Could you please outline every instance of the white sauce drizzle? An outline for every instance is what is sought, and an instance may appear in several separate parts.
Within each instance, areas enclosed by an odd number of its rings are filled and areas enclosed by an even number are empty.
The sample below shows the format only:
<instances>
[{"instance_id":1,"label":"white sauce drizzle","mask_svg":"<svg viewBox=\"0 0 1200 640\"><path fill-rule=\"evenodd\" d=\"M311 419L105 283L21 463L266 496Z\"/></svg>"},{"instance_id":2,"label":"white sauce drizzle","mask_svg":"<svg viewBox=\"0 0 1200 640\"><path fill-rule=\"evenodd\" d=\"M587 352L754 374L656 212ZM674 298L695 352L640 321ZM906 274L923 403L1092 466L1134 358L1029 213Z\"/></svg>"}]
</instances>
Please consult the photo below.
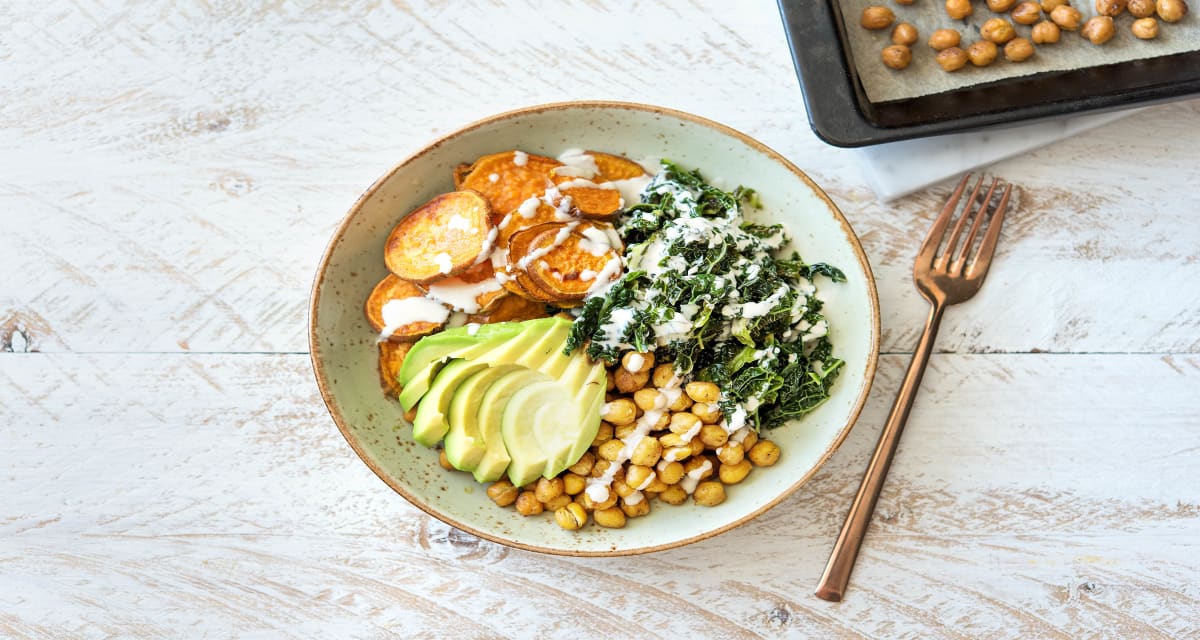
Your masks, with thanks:
<instances>
[{"instance_id":1,"label":"white sauce drizzle","mask_svg":"<svg viewBox=\"0 0 1200 640\"><path fill-rule=\"evenodd\" d=\"M468 283L458 278L451 278L444 281L428 286L427 296L456 310L468 313L477 313L480 308L479 299L486 294L502 289L501 283L494 278L488 278L476 283Z\"/></svg>"},{"instance_id":2,"label":"white sauce drizzle","mask_svg":"<svg viewBox=\"0 0 1200 640\"><path fill-rule=\"evenodd\" d=\"M446 252L440 252L434 257L434 261L439 267L440 274L449 274L453 268L453 264L450 255Z\"/></svg>"},{"instance_id":3,"label":"white sauce drizzle","mask_svg":"<svg viewBox=\"0 0 1200 640\"><path fill-rule=\"evenodd\" d=\"M554 175L590 178L600 173L594 157L581 149L573 148L565 151L556 158L565 165L554 169Z\"/></svg>"},{"instance_id":4,"label":"white sauce drizzle","mask_svg":"<svg viewBox=\"0 0 1200 640\"><path fill-rule=\"evenodd\" d=\"M578 224L578 222L569 223L557 232L552 243L546 246L533 251L521 258L518 262L519 268L527 270L534 260L538 260L564 243Z\"/></svg>"},{"instance_id":5,"label":"white sauce drizzle","mask_svg":"<svg viewBox=\"0 0 1200 640\"><path fill-rule=\"evenodd\" d=\"M457 214L453 214L447 222L447 228L454 230L460 230L465 231L471 229L472 227L469 220L461 215Z\"/></svg>"},{"instance_id":6,"label":"white sauce drizzle","mask_svg":"<svg viewBox=\"0 0 1200 640\"><path fill-rule=\"evenodd\" d=\"M500 178L499 174L495 173L491 173L488 177L489 181L493 183L498 182L499 178Z\"/></svg>"},{"instance_id":7,"label":"white sauce drizzle","mask_svg":"<svg viewBox=\"0 0 1200 640\"><path fill-rule=\"evenodd\" d=\"M639 353L634 352L627 356L627 361L624 366L626 370L632 373L640 372L642 367L645 363L645 358Z\"/></svg>"},{"instance_id":8,"label":"white sauce drizzle","mask_svg":"<svg viewBox=\"0 0 1200 640\"><path fill-rule=\"evenodd\" d=\"M424 297L411 297L407 298L389 300L382 306L381 313L385 326L380 335L380 340L387 340L398 328L417 322L428 322L438 324L446 322L450 314L450 310L442 304Z\"/></svg>"},{"instance_id":9,"label":"white sauce drizzle","mask_svg":"<svg viewBox=\"0 0 1200 640\"><path fill-rule=\"evenodd\" d=\"M529 157L527 153L519 150L515 150L513 154L513 161L514 165L521 167L526 166L528 162Z\"/></svg>"}]
</instances>

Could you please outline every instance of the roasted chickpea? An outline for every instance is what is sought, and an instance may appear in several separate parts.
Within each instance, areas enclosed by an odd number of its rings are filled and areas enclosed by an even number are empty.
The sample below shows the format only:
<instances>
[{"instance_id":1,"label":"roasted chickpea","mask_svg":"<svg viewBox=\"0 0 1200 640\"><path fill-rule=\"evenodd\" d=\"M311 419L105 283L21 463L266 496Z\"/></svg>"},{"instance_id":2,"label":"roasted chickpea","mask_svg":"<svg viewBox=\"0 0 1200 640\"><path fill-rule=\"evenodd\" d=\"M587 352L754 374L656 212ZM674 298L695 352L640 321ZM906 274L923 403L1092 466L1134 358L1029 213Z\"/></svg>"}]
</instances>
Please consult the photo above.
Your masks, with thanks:
<instances>
[{"instance_id":1,"label":"roasted chickpea","mask_svg":"<svg viewBox=\"0 0 1200 640\"><path fill-rule=\"evenodd\" d=\"M602 419L614 425L625 425L633 423L636 418L636 406L632 400L627 398L620 398L606 403L602 406L601 413Z\"/></svg>"},{"instance_id":2,"label":"roasted chickpea","mask_svg":"<svg viewBox=\"0 0 1200 640\"><path fill-rule=\"evenodd\" d=\"M945 0L945 10L950 17L954 19L962 19L973 14L973 8L969 0Z\"/></svg>"},{"instance_id":3,"label":"roasted chickpea","mask_svg":"<svg viewBox=\"0 0 1200 640\"><path fill-rule=\"evenodd\" d=\"M1111 39L1115 34L1115 29L1112 17L1106 15L1104 16L1096 16L1089 19L1080 31L1081 35L1096 45L1100 45L1105 43Z\"/></svg>"},{"instance_id":4,"label":"roasted chickpea","mask_svg":"<svg viewBox=\"0 0 1200 640\"><path fill-rule=\"evenodd\" d=\"M647 489L656 477L653 469L649 467L635 464L628 467L626 473L625 483L635 490L640 491Z\"/></svg>"},{"instance_id":5,"label":"roasted chickpea","mask_svg":"<svg viewBox=\"0 0 1200 640\"><path fill-rule=\"evenodd\" d=\"M592 447L596 447L608 440L612 439L614 432L612 424L605 422L601 422L596 435L591 445Z\"/></svg>"},{"instance_id":6,"label":"roasted chickpea","mask_svg":"<svg viewBox=\"0 0 1200 640\"><path fill-rule=\"evenodd\" d=\"M624 447L624 443L621 440L613 439L602 444L597 450L598 457L611 462L617 461L620 457L620 453Z\"/></svg>"},{"instance_id":7,"label":"roasted chickpea","mask_svg":"<svg viewBox=\"0 0 1200 640\"><path fill-rule=\"evenodd\" d=\"M520 492L508 479L500 479L488 486L486 492L487 496L495 502L498 506L505 507L512 505L517 499Z\"/></svg>"},{"instance_id":8,"label":"roasted chickpea","mask_svg":"<svg viewBox=\"0 0 1200 640\"><path fill-rule=\"evenodd\" d=\"M753 467L752 463L748 460L743 459L742 461L736 464L721 464L718 472L718 476L721 482L728 485L733 484L737 484L745 479Z\"/></svg>"},{"instance_id":9,"label":"roasted chickpea","mask_svg":"<svg viewBox=\"0 0 1200 640\"><path fill-rule=\"evenodd\" d=\"M646 515L650 512L650 504L648 499L643 494L634 502L629 502L629 498L622 498L620 501L620 510L629 518L634 518Z\"/></svg>"},{"instance_id":10,"label":"roasted chickpea","mask_svg":"<svg viewBox=\"0 0 1200 640\"><path fill-rule=\"evenodd\" d=\"M1170 23L1175 23L1182 19L1188 12L1188 6L1184 0L1157 0L1156 5L1156 11L1159 17L1164 21Z\"/></svg>"},{"instance_id":11,"label":"roasted chickpea","mask_svg":"<svg viewBox=\"0 0 1200 640\"><path fill-rule=\"evenodd\" d=\"M633 399L636 406L643 411L649 411L655 409L661 395L660 391L651 387L645 387L634 392Z\"/></svg>"},{"instance_id":12,"label":"roasted chickpea","mask_svg":"<svg viewBox=\"0 0 1200 640\"><path fill-rule=\"evenodd\" d=\"M605 475L609 469L614 463L599 457L595 462L591 470L587 475L592 478L599 478Z\"/></svg>"},{"instance_id":13,"label":"roasted chickpea","mask_svg":"<svg viewBox=\"0 0 1200 640\"><path fill-rule=\"evenodd\" d=\"M626 524L627 518L625 514L620 508L613 507L609 507L604 509L598 509L592 514L593 518L597 525L609 528L623 528Z\"/></svg>"},{"instance_id":14,"label":"roasted chickpea","mask_svg":"<svg viewBox=\"0 0 1200 640\"><path fill-rule=\"evenodd\" d=\"M693 400L685 393L681 392L676 395L674 400L667 406L668 410L675 412L688 410L694 403Z\"/></svg>"},{"instance_id":15,"label":"roasted chickpea","mask_svg":"<svg viewBox=\"0 0 1200 640\"><path fill-rule=\"evenodd\" d=\"M531 491L524 491L516 498L516 509L521 515L530 516L539 514L544 511L544 506L541 502L537 500L536 495Z\"/></svg>"},{"instance_id":16,"label":"roasted chickpea","mask_svg":"<svg viewBox=\"0 0 1200 640\"><path fill-rule=\"evenodd\" d=\"M651 381L654 387L663 388L671 386L672 381L676 380L673 363L664 363L656 366L653 370Z\"/></svg>"},{"instance_id":17,"label":"roasted chickpea","mask_svg":"<svg viewBox=\"0 0 1200 640\"><path fill-rule=\"evenodd\" d=\"M990 10L996 13L1003 13L1008 11L1016 4L1016 0L987 0L987 5Z\"/></svg>"},{"instance_id":18,"label":"roasted chickpea","mask_svg":"<svg viewBox=\"0 0 1200 640\"><path fill-rule=\"evenodd\" d=\"M746 434L742 439L740 443L745 451L749 451L758 441L758 434L754 431L746 428Z\"/></svg>"},{"instance_id":19,"label":"roasted chickpea","mask_svg":"<svg viewBox=\"0 0 1200 640\"><path fill-rule=\"evenodd\" d=\"M1095 9L1098 15L1114 17L1125 11L1128 0L1095 0Z\"/></svg>"},{"instance_id":20,"label":"roasted chickpea","mask_svg":"<svg viewBox=\"0 0 1200 640\"><path fill-rule=\"evenodd\" d=\"M967 55L972 64L978 67L990 65L997 58L999 51L997 45L991 41L983 40L971 44L967 49Z\"/></svg>"},{"instance_id":21,"label":"roasted chickpea","mask_svg":"<svg viewBox=\"0 0 1200 640\"><path fill-rule=\"evenodd\" d=\"M1132 22L1131 29L1132 33L1139 39L1147 40L1156 38L1158 34L1158 22L1153 18L1141 18Z\"/></svg>"},{"instance_id":22,"label":"roasted chickpea","mask_svg":"<svg viewBox=\"0 0 1200 640\"><path fill-rule=\"evenodd\" d=\"M1072 7L1064 5L1056 8L1051 12L1050 16L1052 21L1063 30L1072 31L1078 30L1082 16L1078 10Z\"/></svg>"},{"instance_id":23,"label":"roasted chickpea","mask_svg":"<svg viewBox=\"0 0 1200 640\"><path fill-rule=\"evenodd\" d=\"M663 482L655 476L651 478L649 485L641 491L649 497L654 497L649 495L650 493L657 494L668 488L669 485Z\"/></svg>"},{"instance_id":24,"label":"roasted chickpea","mask_svg":"<svg viewBox=\"0 0 1200 640\"><path fill-rule=\"evenodd\" d=\"M671 415L669 427L672 433L681 434L690 433L700 428L701 420L696 416L689 412L682 412Z\"/></svg>"},{"instance_id":25,"label":"roasted chickpea","mask_svg":"<svg viewBox=\"0 0 1200 640\"><path fill-rule=\"evenodd\" d=\"M1048 14L1053 11L1054 8L1065 5L1070 5L1070 0L1041 0L1041 7L1042 11Z\"/></svg>"},{"instance_id":26,"label":"roasted chickpea","mask_svg":"<svg viewBox=\"0 0 1200 640\"><path fill-rule=\"evenodd\" d=\"M724 485L718 481L707 481L698 484L693 494L693 499L696 504L703 506L715 506L721 504L726 499L725 489Z\"/></svg>"},{"instance_id":27,"label":"roasted chickpea","mask_svg":"<svg viewBox=\"0 0 1200 640\"><path fill-rule=\"evenodd\" d=\"M623 367L616 370L613 375L617 390L626 394L630 394L644 387L649 380L651 374L647 371L633 373Z\"/></svg>"},{"instance_id":28,"label":"roasted chickpea","mask_svg":"<svg viewBox=\"0 0 1200 640\"><path fill-rule=\"evenodd\" d=\"M616 426L614 432L614 439L623 440L631 436L634 432L638 430L638 425L635 423L632 424Z\"/></svg>"},{"instance_id":29,"label":"roasted chickpea","mask_svg":"<svg viewBox=\"0 0 1200 640\"><path fill-rule=\"evenodd\" d=\"M688 443L691 449L691 456L698 456L704 452L706 447L702 440L698 438L693 438Z\"/></svg>"},{"instance_id":30,"label":"roasted chickpea","mask_svg":"<svg viewBox=\"0 0 1200 640\"><path fill-rule=\"evenodd\" d=\"M572 472L566 472L561 476L563 481L565 495L575 496L582 492L586 487L586 482L583 476Z\"/></svg>"},{"instance_id":31,"label":"roasted chickpea","mask_svg":"<svg viewBox=\"0 0 1200 640\"><path fill-rule=\"evenodd\" d=\"M720 390L714 383L701 381L688 382L685 388L686 393L696 402L714 403L718 401L720 397Z\"/></svg>"},{"instance_id":32,"label":"roasted chickpea","mask_svg":"<svg viewBox=\"0 0 1200 640\"><path fill-rule=\"evenodd\" d=\"M682 478L684 474L684 466L679 462L670 462L657 469L657 478L668 485L672 485L678 483Z\"/></svg>"},{"instance_id":33,"label":"roasted chickpea","mask_svg":"<svg viewBox=\"0 0 1200 640\"><path fill-rule=\"evenodd\" d=\"M684 467L685 475L688 475L698 480L704 480L713 476L716 469L712 462L704 457L695 457L685 462Z\"/></svg>"},{"instance_id":34,"label":"roasted chickpea","mask_svg":"<svg viewBox=\"0 0 1200 640\"><path fill-rule=\"evenodd\" d=\"M1155 0L1128 0L1127 9L1131 15L1137 18L1143 18L1155 15Z\"/></svg>"},{"instance_id":35,"label":"roasted chickpea","mask_svg":"<svg viewBox=\"0 0 1200 640\"><path fill-rule=\"evenodd\" d=\"M935 50L940 51L953 47L957 47L960 43L961 38L959 33L955 30L951 29L939 29L933 33L928 41L928 45Z\"/></svg>"},{"instance_id":36,"label":"roasted chickpea","mask_svg":"<svg viewBox=\"0 0 1200 640\"><path fill-rule=\"evenodd\" d=\"M634 448L629 461L634 465L640 465L646 467L651 467L657 463L661 456L662 452L662 446L660 441L656 438L649 436L644 436Z\"/></svg>"},{"instance_id":37,"label":"roasted chickpea","mask_svg":"<svg viewBox=\"0 0 1200 640\"><path fill-rule=\"evenodd\" d=\"M545 503L564 494L564 483L562 479L558 477L548 479L543 477L538 480L534 490L535 495L540 502Z\"/></svg>"},{"instance_id":38,"label":"roasted chickpea","mask_svg":"<svg viewBox=\"0 0 1200 640\"><path fill-rule=\"evenodd\" d=\"M728 442L729 434L724 428L718 425L704 425L699 432L699 438L705 446L714 449L724 446Z\"/></svg>"},{"instance_id":39,"label":"roasted chickpea","mask_svg":"<svg viewBox=\"0 0 1200 640\"><path fill-rule=\"evenodd\" d=\"M936 56L936 60L943 70L948 72L952 72L962 68L967 63L968 59L966 52L957 47L952 47L941 51Z\"/></svg>"},{"instance_id":40,"label":"roasted chickpea","mask_svg":"<svg viewBox=\"0 0 1200 640\"><path fill-rule=\"evenodd\" d=\"M736 464L740 462L744 459L744 450L741 444L730 442L718 449L717 454L718 460L723 464Z\"/></svg>"},{"instance_id":41,"label":"roasted chickpea","mask_svg":"<svg viewBox=\"0 0 1200 640\"><path fill-rule=\"evenodd\" d=\"M1042 21L1033 26L1031 36L1032 41L1036 44L1046 44L1059 42L1061 30L1053 22L1047 21Z\"/></svg>"},{"instance_id":42,"label":"roasted chickpea","mask_svg":"<svg viewBox=\"0 0 1200 640\"><path fill-rule=\"evenodd\" d=\"M760 440L755 446L746 453L746 457L756 466L762 467L774 465L778 460L780 456L780 448L772 442L767 440Z\"/></svg>"},{"instance_id":43,"label":"roasted chickpea","mask_svg":"<svg viewBox=\"0 0 1200 640\"><path fill-rule=\"evenodd\" d=\"M682 434L672 432L663 435L658 438L662 447L667 448L686 446L690 446L690 440L685 440Z\"/></svg>"},{"instance_id":44,"label":"roasted chickpea","mask_svg":"<svg viewBox=\"0 0 1200 640\"><path fill-rule=\"evenodd\" d=\"M450 462L444 449L438 451L439 464L443 469L450 470L455 470L455 468Z\"/></svg>"},{"instance_id":45,"label":"roasted chickpea","mask_svg":"<svg viewBox=\"0 0 1200 640\"><path fill-rule=\"evenodd\" d=\"M614 479L610 489L619 497L626 497L635 493L635 489L630 486L622 479Z\"/></svg>"},{"instance_id":46,"label":"roasted chickpea","mask_svg":"<svg viewBox=\"0 0 1200 640\"><path fill-rule=\"evenodd\" d=\"M688 497L687 493L681 486L674 484L658 494L658 498L664 502L674 505L679 505L684 503Z\"/></svg>"},{"instance_id":47,"label":"roasted chickpea","mask_svg":"<svg viewBox=\"0 0 1200 640\"><path fill-rule=\"evenodd\" d=\"M871 30L878 30L883 29L891 25L895 19L895 15L890 8L882 6L870 6L863 9L860 22L862 27Z\"/></svg>"},{"instance_id":48,"label":"roasted chickpea","mask_svg":"<svg viewBox=\"0 0 1200 640\"><path fill-rule=\"evenodd\" d=\"M1041 9L1037 3L1028 1L1021 3L1015 7L1010 15L1013 21L1019 24L1026 25L1031 25L1038 21L1041 17Z\"/></svg>"},{"instance_id":49,"label":"roasted chickpea","mask_svg":"<svg viewBox=\"0 0 1200 640\"><path fill-rule=\"evenodd\" d=\"M675 462L684 460L692 455L692 448L688 445L665 448L661 458L670 462Z\"/></svg>"},{"instance_id":50,"label":"roasted chickpea","mask_svg":"<svg viewBox=\"0 0 1200 640\"><path fill-rule=\"evenodd\" d=\"M586 511L578 503L571 503L555 511L555 521L564 529L573 531L579 529L587 522L588 518Z\"/></svg>"},{"instance_id":51,"label":"roasted chickpea","mask_svg":"<svg viewBox=\"0 0 1200 640\"><path fill-rule=\"evenodd\" d=\"M881 53L881 58L883 62L887 67L898 70L905 69L911 62L912 57L910 48L900 44L896 44L884 48Z\"/></svg>"},{"instance_id":52,"label":"roasted chickpea","mask_svg":"<svg viewBox=\"0 0 1200 640\"><path fill-rule=\"evenodd\" d=\"M585 510L592 511L598 511L608 509L615 506L619 497L615 491L610 490L605 500L598 502L593 501L586 491L578 495L578 502Z\"/></svg>"},{"instance_id":53,"label":"roasted chickpea","mask_svg":"<svg viewBox=\"0 0 1200 640\"><path fill-rule=\"evenodd\" d=\"M638 373L643 372L650 372L653 368L655 364L655 358L654 353L650 352L638 353L640 352L627 352L622 358L621 362L623 368L629 371Z\"/></svg>"},{"instance_id":54,"label":"roasted chickpea","mask_svg":"<svg viewBox=\"0 0 1200 640\"><path fill-rule=\"evenodd\" d=\"M910 46L918 41L919 35L917 28L913 24L901 22L895 26L891 34L891 39L894 44L901 45Z\"/></svg>"},{"instance_id":55,"label":"roasted chickpea","mask_svg":"<svg viewBox=\"0 0 1200 640\"><path fill-rule=\"evenodd\" d=\"M544 510L547 511L554 512L572 503L572 496L564 494L554 497L548 501L543 502Z\"/></svg>"},{"instance_id":56,"label":"roasted chickpea","mask_svg":"<svg viewBox=\"0 0 1200 640\"><path fill-rule=\"evenodd\" d=\"M691 412L699 418L706 424L715 424L721 420L721 412L719 406L715 403L694 403L690 408Z\"/></svg>"},{"instance_id":57,"label":"roasted chickpea","mask_svg":"<svg viewBox=\"0 0 1200 640\"><path fill-rule=\"evenodd\" d=\"M996 44L1003 44L1013 39L1016 35L1013 25L1006 20L999 18L993 18L984 22L980 29L980 35L984 40L992 42Z\"/></svg>"},{"instance_id":58,"label":"roasted chickpea","mask_svg":"<svg viewBox=\"0 0 1200 640\"><path fill-rule=\"evenodd\" d=\"M1005 45L1004 49L1005 57L1009 62L1021 62L1028 59L1035 53L1035 49L1032 43L1026 38L1016 38Z\"/></svg>"}]
</instances>

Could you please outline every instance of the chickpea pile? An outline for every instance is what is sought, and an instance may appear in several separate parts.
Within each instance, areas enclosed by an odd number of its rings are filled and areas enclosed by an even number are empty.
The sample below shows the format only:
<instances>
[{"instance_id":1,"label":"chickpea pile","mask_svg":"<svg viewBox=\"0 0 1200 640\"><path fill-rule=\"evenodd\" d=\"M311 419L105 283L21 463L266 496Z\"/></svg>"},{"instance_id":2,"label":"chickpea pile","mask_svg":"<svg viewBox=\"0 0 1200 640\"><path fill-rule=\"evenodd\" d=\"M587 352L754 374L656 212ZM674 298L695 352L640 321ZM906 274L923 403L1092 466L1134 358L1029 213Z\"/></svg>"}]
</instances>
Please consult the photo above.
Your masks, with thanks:
<instances>
[{"instance_id":1,"label":"chickpea pile","mask_svg":"<svg viewBox=\"0 0 1200 640\"><path fill-rule=\"evenodd\" d=\"M1160 20L1171 24L1184 19L1189 11L1186 0L1094 0L1095 15L1085 20L1082 12L1071 5L1071 0L1018 1L1014 0L987 0L986 5L994 13L1008 16L987 19L979 29L980 40L960 47L961 35L955 29L937 29L927 42L936 53L935 60L945 72L955 72L970 63L977 67L988 66L995 61L1002 49L1006 61L1017 63L1027 60L1036 54L1035 46L1060 42L1061 31L1078 31L1081 37L1096 45L1102 45L1114 37L1117 29L1116 18L1127 11L1134 19L1129 28L1136 38L1146 40L1158 38ZM908 68L913 58L912 46L920 39L916 27L907 22L899 22L891 32L891 44L881 51L881 62L896 71ZM862 28L875 31L887 29L898 19L896 13L887 6L873 5L863 9L860 21ZM963 20L973 15L974 9L970 0L944 0L945 15L955 20ZM1028 37L1020 36L1014 24L1031 27ZM896 0L896 5L913 5L912 0Z\"/></svg>"},{"instance_id":2,"label":"chickpea pile","mask_svg":"<svg viewBox=\"0 0 1200 640\"><path fill-rule=\"evenodd\" d=\"M628 353L609 371L607 395L598 434L580 460L554 479L541 478L525 487L516 487L505 478L488 486L486 493L500 507L514 506L519 514L532 517L549 511L562 529L578 530L592 521L602 527L623 528L629 519L649 514L653 500L676 506L690 499L700 506L716 506L726 500L726 487L743 482L753 468L771 466L779 460L780 447L745 426L731 434L722 425L722 414L717 404L721 390L711 382L694 381L681 385L670 363L655 365L653 353ZM637 430L637 421L649 411L661 413L661 417L624 457L625 441ZM596 484L606 477L613 478L604 501L595 501L588 490L589 479ZM442 466L451 468L442 455Z\"/></svg>"}]
</instances>

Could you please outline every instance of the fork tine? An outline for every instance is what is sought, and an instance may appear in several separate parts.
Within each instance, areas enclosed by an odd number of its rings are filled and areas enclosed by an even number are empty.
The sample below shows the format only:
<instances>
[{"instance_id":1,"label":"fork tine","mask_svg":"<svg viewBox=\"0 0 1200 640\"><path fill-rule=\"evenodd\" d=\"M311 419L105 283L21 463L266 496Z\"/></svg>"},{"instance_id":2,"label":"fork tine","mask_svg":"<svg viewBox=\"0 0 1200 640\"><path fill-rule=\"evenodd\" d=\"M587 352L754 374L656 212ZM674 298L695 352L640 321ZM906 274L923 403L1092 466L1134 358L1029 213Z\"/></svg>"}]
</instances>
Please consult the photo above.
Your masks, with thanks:
<instances>
[{"instance_id":1,"label":"fork tine","mask_svg":"<svg viewBox=\"0 0 1200 640\"><path fill-rule=\"evenodd\" d=\"M992 183L980 206L979 212L975 217L958 256L951 265L949 272L953 275L961 274L979 230L986 215L996 189L1000 182L998 178L994 178Z\"/></svg>"},{"instance_id":2,"label":"fork tine","mask_svg":"<svg viewBox=\"0 0 1200 640\"><path fill-rule=\"evenodd\" d=\"M917 257L917 264L931 264L935 253L942 240L945 230L956 209L960 198L972 174L967 173L962 178L935 221L927 235Z\"/></svg>"},{"instance_id":3,"label":"fork tine","mask_svg":"<svg viewBox=\"0 0 1200 640\"><path fill-rule=\"evenodd\" d=\"M938 256L934 263L934 268L939 270L945 267L950 261L956 249L958 240L964 227L972 215L972 210L978 197L984 176L980 175L970 196L964 205L962 214L958 219L947 242L947 246L942 254ZM984 210L981 205L979 211Z\"/></svg>"},{"instance_id":4,"label":"fork tine","mask_svg":"<svg viewBox=\"0 0 1200 640\"><path fill-rule=\"evenodd\" d=\"M1012 184L1008 184L1005 189L985 232L978 254L973 258L966 272L966 276L971 279L981 279L985 277L990 266L995 250L1012 190Z\"/></svg>"}]
</instances>

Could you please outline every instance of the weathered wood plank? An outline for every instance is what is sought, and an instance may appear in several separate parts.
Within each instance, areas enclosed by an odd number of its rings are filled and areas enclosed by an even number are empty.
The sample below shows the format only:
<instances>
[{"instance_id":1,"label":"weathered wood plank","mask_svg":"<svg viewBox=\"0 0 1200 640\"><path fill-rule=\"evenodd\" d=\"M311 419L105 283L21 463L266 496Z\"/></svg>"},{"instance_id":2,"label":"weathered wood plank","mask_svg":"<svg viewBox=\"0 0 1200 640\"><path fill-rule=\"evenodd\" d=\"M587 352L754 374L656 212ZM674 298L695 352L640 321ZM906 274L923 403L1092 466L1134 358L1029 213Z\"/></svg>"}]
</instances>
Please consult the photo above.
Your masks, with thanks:
<instances>
[{"instance_id":1,"label":"weathered wood plank","mask_svg":"<svg viewBox=\"0 0 1200 640\"><path fill-rule=\"evenodd\" d=\"M1200 360L1191 355L936 355L883 496L846 602L833 606L809 595L906 363L902 356L884 357L877 388L859 425L838 454L802 490L767 515L733 532L686 548L637 558L588 560L546 557L483 542L429 518L386 489L354 456L323 412L304 355L130 355L12 354L0 359L0 438L6 445L0 541L0 630L19 637L43 634L169 636L196 624L219 636L239 631L300 638L351 630L354 635L416 637L450 628L481 637L524 637L533 623L553 637L586 628L596 636L873 636L926 638L1079 637L1103 628L1123 637L1184 637L1195 629L1200 602L1200 502L1193 476L1200 459L1200 436L1194 428Z\"/></svg>"}]
</instances>

